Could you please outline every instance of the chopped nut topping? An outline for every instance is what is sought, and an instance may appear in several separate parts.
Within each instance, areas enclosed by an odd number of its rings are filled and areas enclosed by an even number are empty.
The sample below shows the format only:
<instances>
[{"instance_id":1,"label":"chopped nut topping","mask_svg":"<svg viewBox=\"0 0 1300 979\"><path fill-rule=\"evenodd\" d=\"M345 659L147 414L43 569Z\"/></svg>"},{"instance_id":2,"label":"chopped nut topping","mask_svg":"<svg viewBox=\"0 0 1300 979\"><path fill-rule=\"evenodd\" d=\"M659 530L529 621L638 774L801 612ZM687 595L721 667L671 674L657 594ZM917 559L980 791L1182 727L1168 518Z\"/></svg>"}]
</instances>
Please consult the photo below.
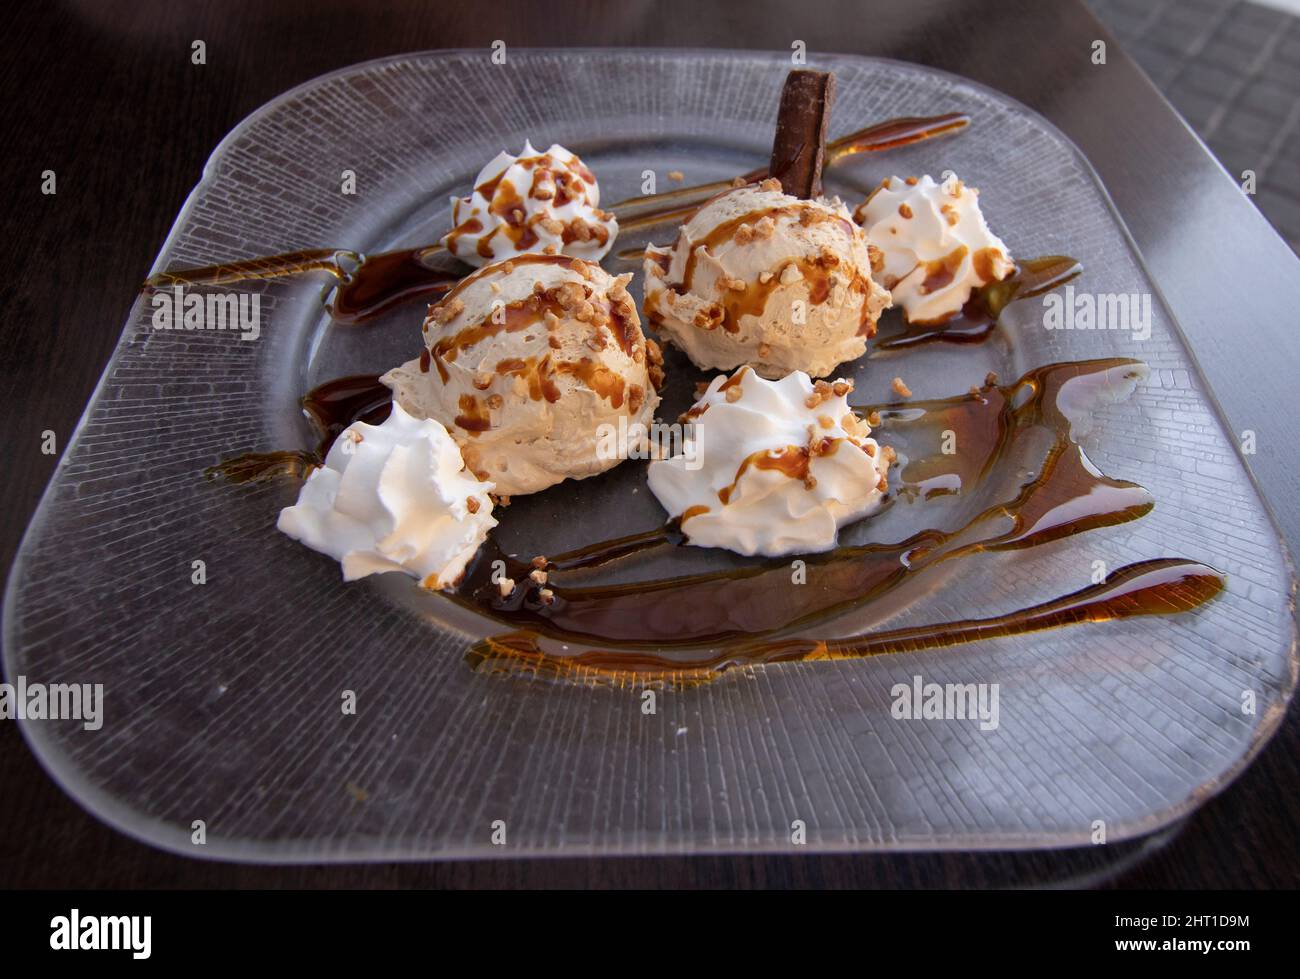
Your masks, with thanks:
<instances>
[{"instance_id":1,"label":"chopped nut topping","mask_svg":"<svg viewBox=\"0 0 1300 979\"><path fill-rule=\"evenodd\" d=\"M549 233L555 235L561 235L564 230L564 223L557 219L548 217L539 222L542 228Z\"/></svg>"},{"instance_id":2,"label":"chopped nut topping","mask_svg":"<svg viewBox=\"0 0 1300 979\"><path fill-rule=\"evenodd\" d=\"M835 423L831 417L827 415L822 415L818 417L818 424L824 429L829 429L834 427Z\"/></svg>"},{"instance_id":3,"label":"chopped nut topping","mask_svg":"<svg viewBox=\"0 0 1300 979\"><path fill-rule=\"evenodd\" d=\"M480 502L475 496L468 496L466 499L466 508L470 514L477 514L480 508Z\"/></svg>"},{"instance_id":4,"label":"chopped nut topping","mask_svg":"<svg viewBox=\"0 0 1300 979\"><path fill-rule=\"evenodd\" d=\"M872 273L878 273L882 271L884 266L884 260L883 251L873 244L868 244L868 250L869 262Z\"/></svg>"},{"instance_id":5,"label":"chopped nut topping","mask_svg":"<svg viewBox=\"0 0 1300 979\"><path fill-rule=\"evenodd\" d=\"M430 310L430 316L437 324L444 325L462 313L465 307L464 302L457 297L434 305Z\"/></svg>"},{"instance_id":6,"label":"chopped nut topping","mask_svg":"<svg viewBox=\"0 0 1300 979\"><path fill-rule=\"evenodd\" d=\"M724 289L732 291L743 291L747 288L747 284L744 279L733 277L722 277L719 281L719 285Z\"/></svg>"},{"instance_id":7,"label":"chopped nut topping","mask_svg":"<svg viewBox=\"0 0 1300 979\"><path fill-rule=\"evenodd\" d=\"M634 414L639 411L644 403L645 397L645 391L643 387L637 384L629 385L628 394L628 403L629 411Z\"/></svg>"},{"instance_id":8,"label":"chopped nut topping","mask_svg":"<svg viewBox=\"0 0 1300 979\"><path fill-rule=\"evenodd\" d=\"M472 383L475 388L479 390L486 390L491 386L493 379L493 374L489 372L483 372L476 375L473 379Z\"/></svg>"},{"instance_id":9,"label":"chopped nut topping","mask_svg":"<svg viewBox=\"0 0 1300 979\"><path fill-rule=\"evenodd\" d=\"M545 568L549 562L545 556L539 555L532 558L530 562L533 568L538 569L545 569Z\"/></svg>"},{"instance_id":10,"label":"chopped nut topping","mask_svg":"<svg viewBox=\"0 0 1300 979\"><path fill-rule=\"evenodd\" d=\"M575 217L569 222L569 231L578 242L589 242L594 236L591 226L580 218Z\"/></svg>"},{"instance_id":11,"label":"chopped nut topping","mask_svg":"<svg viewBox=\"0 0 1300 979\"><path fill-rule=\"evenodd\" d=\"M733 235L733 241L738 245L746 245L755 240L755 234L753 226L748 223L741 223L736 229Z\"/></svg>"},{"instance_id":12,"label":"chopped nut topping","mask_svg":"<svg viewBox=\"0 0 1300 979\"><path fill-rule=\"evenodd\" d=\"M539 600L544 604L549 605L554 602L554 595L553 591L547 588L541 588L538 594Z\"/></svg>"},{"instance_id":13,"label":"chopped nut topping","mask_svg":"<svg viewBox=\"0 0 1300 979\"><path fill-rule=\"evenodd\" d=\"M774 272L766 270L759 274L758 279L761 284L768 284L774 277Z\"/></svg>"},{"instance_id":14,"label":"chopped nut topping","mask_svg":"<svg viewBox=\"0 0 1300 979\"><path fill-rule=\"evenodd\" d=\"M573 282L564 282L550 291L554 300L562 309L571 310L579 304L586 301L586 296L581 286Z\"/></svg>"},{"instance_id":15,"label":"chopped nut topping","mask_svg":"<svg viewBox=\"0 0 1300 979\"><path fill-rule=\"evenodd\" d=\"M900 396L904 398L911 398L912 392L900 377L896 376L891 383L892 389Z\"/></svg>"},{"instance_id":16,"label":"chopped nut topping","mask_svg":"<svg viewBox=\"0 0 1300 979\"><path fill-rule=\"evenodd\" d=\"M725 396L728 403L734 403L740 400L743 396L743 390L741 385L737 384L727 388Z\"/></svg>"},{"instance_id":17,"label":"chopped nut topping","mask_svg":"<svg viewBox=\"0 0 1300 979\"><path fill-rule=\"evenodd\" d=\"M781 285L789 285L803 278L803 273L794 262L790 262L782 269L779 280Z\"/></svg>"},{"instance_id":18,"label":"chopped nut topping","mask_svg":"<svg viewBox=\"0 0 1300 979\"><path fill-rule=\"evenodd\" d=\"M831 386L833 394L837 397L843 397L850 393L854 387L854 383L850 380L836 380Z\"/></svg>"},{"instance_id":19,"label":"chopped nut topping","mask_svg":"<svg viewBox=\"0 0 1300 979\"><path fill-rule=\"evenodd\" d=\"M775 234L776 228L775 222L771 216L763 216L754 226L754 232L757 239L762 240L770 239Z\"/></svg>"},{"instance_id":20,"label":"chopped nut topping","mask_svg":"<svg viewBox=\"0 0 1300 979\"><path fill-rule=\"evenodd\" d=\"M908 176L910 177L905 178L905 183L911 186L917 185L919 181L917 177L913 176Z\"/></svg>"},{"instance_id":21,"label":"chopped nut topping","mask_svg":"<svg viewBox=\"0 0 1300 979\"><path fill-rule=\"evenodd\" d=\"M667 177L671 180L678 182L684 181L685 177L681 170L672 170L667 173Z\"/></svg>"},{"instance_id":22,"label":"chopped nut topping","mask_svg":"<svg viewBox=\"0 0 1300 979\"><path fill-rule=\"evenodd\" d=\"M513 579L504 576L498 583L501 597L505 598L512 594L515 589L515 583Z\"/></svg>"},{"instance_id":23,"label":"chopped nut topping","mask_svg":"<svg viewBox=\"0 0 1300 979\"><path fill-rule=\"evenodd\" d=\"M529 577L533 582L539 585L543 585L547 583L548 579L548 574L545 570L538 568L530 572Z\"/></svg>"},{"instance_id":24,"label":"chopped nut topping","mask_svg":"<svg viewBox=\"0 0 1300 979\"><path fill-rule=\"evenodd\" d=\"M878 411L874 410L868 414L867 423L873 427L879 426L881 422L881 418Z\"/></svg>"},{"instance_id":25,"label":"chopped nut topping","mask_svg":"<svg viewBox=\"0 0 1300 979\"><path fill-rule=\"evenodd\" d=\"M711 304L708 308L697 312L693 318L692 323L697 327L710 330L716 329L723 321L725 314L725 310L717 304Z\"/></svg>"},{"instance_id":26,"label":"chopped nut topping","mask_svg":"<svg viewBox=\"0 0 1300 979\"><path fill-rule=\"evenodd\" d=\"M769 177L760 182L759 186L763 190L771 192L782 192L782 187L780 181L774 177Z\"/></svg>"}]
</instances>

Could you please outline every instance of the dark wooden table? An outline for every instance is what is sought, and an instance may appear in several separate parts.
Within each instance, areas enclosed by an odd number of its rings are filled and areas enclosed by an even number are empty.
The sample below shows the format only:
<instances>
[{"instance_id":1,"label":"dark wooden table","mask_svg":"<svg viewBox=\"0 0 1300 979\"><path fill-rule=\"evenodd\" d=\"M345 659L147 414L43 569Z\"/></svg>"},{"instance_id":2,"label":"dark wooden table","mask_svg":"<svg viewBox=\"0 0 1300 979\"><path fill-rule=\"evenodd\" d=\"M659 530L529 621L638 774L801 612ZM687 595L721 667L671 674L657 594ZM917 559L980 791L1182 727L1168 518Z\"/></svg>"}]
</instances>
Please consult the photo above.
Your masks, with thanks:
<instances>
[{"instance_id":1,"label":"dark wooden table","mask_svg":"<svg viewBox=\"0 0 1300 979\"><path fill-rule=\"evenodd\" d=\"M3 56L7 232L0 246L4 322L0 356L0 445L4 445L4 514L0 524L0 567L7 568L56 460L40 453L41 432L51 428L65 446L118 337L135 292L211 150L238 120L289 87L340 66L403 51L444 47L605 45L744 47L787 50L797 38L810 50L882 55L942 67L999 88L1047 116L1079 144L1098 170L1186 332L1234 430L1254 429L1259 452L1250 461L1295 551L1300 545L1295 367L1300 364L1300 263L1086 9L1076 2L965 0L666 2L371 3L316 0L213 2L70 0L57 4L24 0L8 5ZM0 724L0 886L620 886L875 886L1094 883L1142 887L1295 887L1299 882L1300 713L1293 707L1281 732L1240 779L1181 826L1144 845L1065 852L894 857L713 858L274 868L199 862L157 852L104 827L80 810L40 769L12 724ZM57 196L39 193L44 170L57 172ZM1091 63L1092 42L1109 43L1106 65ZM206 42L207 64L191 64L192 41Z\"/></svg>"}]
</instances>

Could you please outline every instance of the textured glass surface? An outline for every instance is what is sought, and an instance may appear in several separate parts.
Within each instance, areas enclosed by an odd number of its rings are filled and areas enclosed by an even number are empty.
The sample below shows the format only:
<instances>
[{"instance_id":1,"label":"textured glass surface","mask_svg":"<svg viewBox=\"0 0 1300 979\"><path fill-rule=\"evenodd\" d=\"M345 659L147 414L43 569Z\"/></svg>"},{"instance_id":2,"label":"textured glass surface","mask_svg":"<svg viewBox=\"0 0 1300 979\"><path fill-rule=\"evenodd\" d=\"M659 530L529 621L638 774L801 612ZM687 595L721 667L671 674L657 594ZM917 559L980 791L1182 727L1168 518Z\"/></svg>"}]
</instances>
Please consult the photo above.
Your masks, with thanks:
<instances>
[{"instance_id":1,"label":"textured glass surface","mask_svg":"<svg viewBox=\"0 0 1300 979\"><path fill-rule=\"evenodd\" d=\"M1027 550L983 556L931 575L909 602L861 611L837 630L936 622L1018 608L1087 586L1095 568L1172 555L1202 561L1228 574L1226 593L1201 610L861 661L799 664L731 673L706 687L658 693L657 713L643 714L641 692L473 673L462 658L469 640L502 630L393 574L343 586L337 566L272 529L295 484L237 486L204 480L202 469L241 452L311 445L295 399L324 378L387 369L418 350L419 302L359 329L332 324L319 301L325 275L261 284L261 336L153 331L145 301L132 308L120 345L26 537L4 610L7 676L105 684L105 725L94 733L73 722L24 722L24 733L53 776L100 818L151 843L201 855L286 860L793 849L791 824L803 820L809 850L1026 846L1088 844L1100 819L1111 841L1152 830L1186 812L1236 773L1278 723L1294 684L1292 574L1274 528L1165 306L1154 296L1152 333L1044 331L1036 301L1010 306L997 335L980 346L939 344L852 364L859 402L890 400L889 379L900 373L919 397L959 394L994 369L1006 381L1047 362L1120 355L1145 360L1152 372L1129 401L1099 408L1083 444L1103 472L1147 486L1158 503L1144 519ZM688 184L729 176L764 162L788 56L702 52L511 51L505 65L491 65L487 52L415 54L352 68L304 85L252 115L216 151L157 262L158 270L323 246L375 251L434 240L447 227L446 201L498 150L563 141L599 174L606 203L639 193L643 170L683 170ZM891 116L967 111L974 122L963 134L837 165L827 185L854 205L884 175L954 170L981 190L984 211L1017 257L1067 252L1085 263L1080 290L1155 294L1124 229L1088 164L1055 129L1011 100L951 76L897 63L843 56L817 60L839 76L832 136ZM497 532L509 552L552 553L662 522L637 462L515 502ZM1000 726L892 720L890 687L919 675L928 683L999 683ZM922 509L900 506L848 532L846 541L898 540L927 520ZM715 567L728 558L696 549L633 568L629 576ZM698 376L676 358L662 418L676 417ZM340 194L342 171L356 172L357 195ZM990 494L1021 477L1011 470L990 480ZM358 714L341 713L342 692L355 691ZM206 846L190 843L195 819L206 823ZM192 584L192 561L205 561L207 584ZM495 820L505 821L506 846L491 844Z\"/></svg>"}]
</instances>

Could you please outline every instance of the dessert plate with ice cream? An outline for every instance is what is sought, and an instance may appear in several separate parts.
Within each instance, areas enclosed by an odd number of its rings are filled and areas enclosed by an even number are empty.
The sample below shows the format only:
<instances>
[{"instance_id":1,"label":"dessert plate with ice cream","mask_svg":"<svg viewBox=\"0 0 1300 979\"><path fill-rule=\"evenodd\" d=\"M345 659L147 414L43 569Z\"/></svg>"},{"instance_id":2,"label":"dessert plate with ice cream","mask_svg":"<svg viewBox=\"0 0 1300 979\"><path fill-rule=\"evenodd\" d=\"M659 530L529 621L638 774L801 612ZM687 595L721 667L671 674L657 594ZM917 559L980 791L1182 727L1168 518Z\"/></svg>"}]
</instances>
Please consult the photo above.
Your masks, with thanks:
<instances>
[{"instance_id":1,"label":"dessert plate with ice cream","mask_svg":"<svg viewBox=\"0 0 1300 979\"><path fill-rule=\"evenodd\" d=\"M28 534L9 596L5 656L9 675L87 674L117 692L100 739L54 724L23 728L47 766L90 810L139 837L188 852L192 819L206 819L209 855L272 860L793 849L796 822L814 850L1055 846L1139 837L1177 818L1240 769L1277 722L1294 679L1290 563L1172 319L1089 164L1051 124L999 93L917 66L837 55L795 71L778 56L714 52L512 51L505 66L476 51L403 56L318 78L259 110L219 146L132 310L121 344ZM258 329L232 331L221 313L243 302Z\"/></svg>"}]
</instances>

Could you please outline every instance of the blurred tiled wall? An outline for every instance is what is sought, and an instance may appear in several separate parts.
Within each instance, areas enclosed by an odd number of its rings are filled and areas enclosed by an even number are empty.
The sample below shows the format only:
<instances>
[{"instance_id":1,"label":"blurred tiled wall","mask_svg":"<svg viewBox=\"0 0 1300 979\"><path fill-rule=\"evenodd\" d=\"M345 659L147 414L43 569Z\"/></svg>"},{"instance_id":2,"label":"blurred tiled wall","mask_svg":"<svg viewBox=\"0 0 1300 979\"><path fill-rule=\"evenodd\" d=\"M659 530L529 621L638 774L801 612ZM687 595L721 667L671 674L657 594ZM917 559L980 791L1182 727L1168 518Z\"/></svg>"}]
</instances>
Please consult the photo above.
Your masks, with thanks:
<instances>
[{"instance_id":1,"label":"blurred tiled wall","mask_svg":"<svg viewBox=\"0 0 1300 979\"><path fill-rule=\"evenodd\" d=\"M1258 178L1254 203L1300 254L1300 17L1284 9L1236 0L1087 0L1090 6L1239 182L1243 170L1253 170ZM1279 7L1297 6L1284 0Z\"/></svg>"}]
</instances>

